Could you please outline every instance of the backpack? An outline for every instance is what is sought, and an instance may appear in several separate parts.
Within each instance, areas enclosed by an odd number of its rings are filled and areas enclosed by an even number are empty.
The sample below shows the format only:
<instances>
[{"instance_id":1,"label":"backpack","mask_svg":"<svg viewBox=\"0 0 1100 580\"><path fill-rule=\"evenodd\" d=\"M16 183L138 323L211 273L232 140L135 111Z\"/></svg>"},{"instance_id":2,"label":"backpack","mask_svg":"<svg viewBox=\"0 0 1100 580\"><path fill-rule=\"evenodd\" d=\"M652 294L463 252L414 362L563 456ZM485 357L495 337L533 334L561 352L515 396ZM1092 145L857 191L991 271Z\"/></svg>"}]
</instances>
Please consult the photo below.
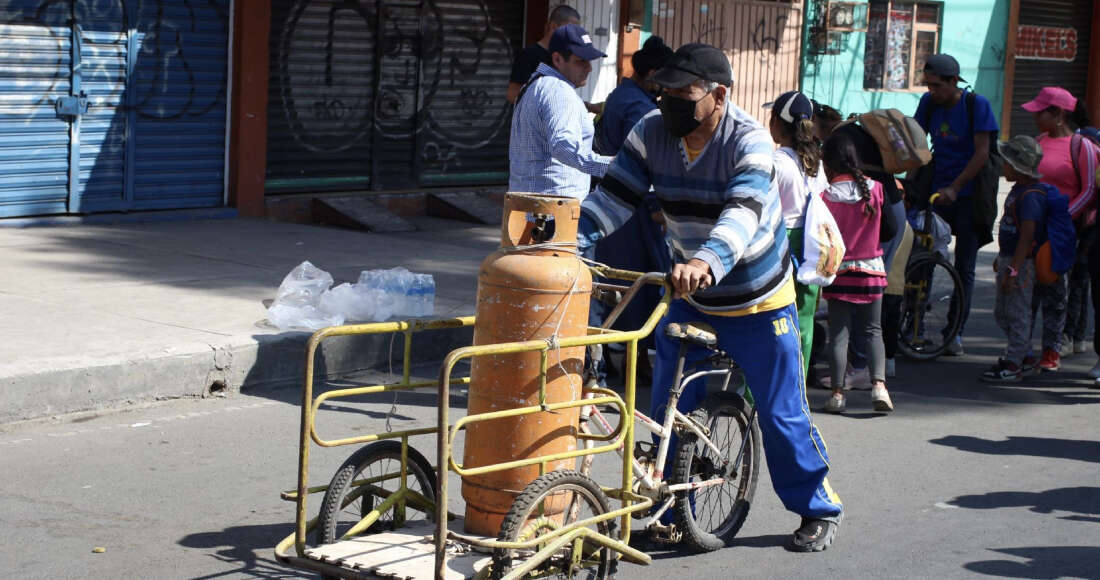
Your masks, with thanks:
<instances>
[{"instance_id":1,"label":"backpack","mask_svg":"<svg viewBox=\"0 0 1100 580\"><path fill-rule=\"evenodd\" d=\"M1084 136L1080 133L1074 133L1071 139L1071 159L1073 166L1075 175L1079 175L1078 160L1082 145L1090 148L1096 161L1096 170L1094 174L1094 189L1100 189L1100 150L1098 150L1098 146Z\"/></svg>"},{"instance_id":2,"label":"backpack","mask_svg":"<svg viewBox=\"0 0 1100 580\"><path fill-rule=\"evenodd\" d=\"M927 135L916 120L905 115L896 109L877 109L858 116L858 122L873 139L878 146L883 160L883 167L866 166L869 170L895 174L915 170L929 163L932 159L932 154L928 147Z\"/></svg>"},{"instance_id":3,"label":"backpack","mask_svg":"<svg viewBox=\"0 0 1100 580\"><path fill-rule=\"evenodd\" d=\"M1077 240L1075 228L1068 210L1068 197L1059 193L1056 188L1051 187L1044 189L1037 188L1026 190L1021 194L1020 199L1029 194L1038 194L1044 196L1046 215L1045 219L1046 231L1046 240L1035 240L1039 247L1035 261L1037 279L1043 284L1051 284L1057 281L1059 275L1068 272L1072 267L1075 259ZM1018 213L1015 222L1019 224ZM1015 214L1016 204L1013 208Z\"/></svg>"}]
</instances>

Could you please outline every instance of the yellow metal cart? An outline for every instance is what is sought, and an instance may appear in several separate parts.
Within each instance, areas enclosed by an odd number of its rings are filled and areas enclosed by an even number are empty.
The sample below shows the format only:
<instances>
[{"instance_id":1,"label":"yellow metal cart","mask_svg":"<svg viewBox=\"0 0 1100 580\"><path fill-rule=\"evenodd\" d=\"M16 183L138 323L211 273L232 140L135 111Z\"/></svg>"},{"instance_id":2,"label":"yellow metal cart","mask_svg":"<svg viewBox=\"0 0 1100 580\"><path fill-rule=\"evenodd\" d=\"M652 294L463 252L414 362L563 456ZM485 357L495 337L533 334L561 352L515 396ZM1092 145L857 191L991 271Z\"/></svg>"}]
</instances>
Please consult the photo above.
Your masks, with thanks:
<instances>
[{"instance_id":1,"label":"yellow metal cart","mask_svg":"<svg viewBox=\"0 0 1100 580\"><path fill-rule=\"evenodd\" d=\"M570 578L578 568L593 567L602 578L617 559L646 564L651 557L629 546L631 515L651 508L653 500L635 493L630 451L622 453L621 486L588 491L585 482L558 471L542 488L568 482L569 496L604 495L615 504L608 508L603 501L589 501L591 514L570 522L573 506L564 517L538 517L537 509L519 518L537 520L534 537L479 537L461 533L461 519L448 511L448 474L468 476L538 464L543 475L549 462L634 449L635 371L639 341L650 335L667 310L672 293L667 287L664 296L642 327L631 332L589 327L586 336L464 347L450 352L441 365L438 381L411 381L413 337L420 333L473 326L474 317L402 321L325 328L314 333L308 342L301 412L297 489L283 493L281 498L296 503L296 529L275 547L276 558L286 565L340 578L476 579L511 579L556 575ZM617 408L621 422L608 434L578 433L585 444L572 451L473 468L463 466L453 452L456 439L469 424L588 405L611 406ZM472 358L521 352L541 352L539 405L465 416L452 423L449 407L452 384L469 384L469 377L451 378L457 364ZM328 440L318 434L315 421L322 403L337 399L417 389L437 389L438 420L435 426ZM398 334L404 337L403 377L399 383L336 389L314 396L314 355L324 340L337 336ZM546 403L547 356L553 349L613 343L625 344L624 395L605 389L585 386L583 397L572 402ZM369 444L346 462L330 485L310 486L308 473L312 445L326 447ZM593 267L594 275L630 282L630 286L597 285L597 289L623 292L623 298L609 316L608 327L645 284L666 285L664 273L645 274ZM435 434L438 463L434 468L409 442L411 438ZM358 520L345 530L336 527L330 514L358 501L361 507ZM325 493L321 515L309 519L307 498ZM390 468L364 476L355 465L389 464ZM421 522L408 522L409 509L429 517ZM307 543L307 534L319 530L322 542Z\"/></svg>"}]
</instances>

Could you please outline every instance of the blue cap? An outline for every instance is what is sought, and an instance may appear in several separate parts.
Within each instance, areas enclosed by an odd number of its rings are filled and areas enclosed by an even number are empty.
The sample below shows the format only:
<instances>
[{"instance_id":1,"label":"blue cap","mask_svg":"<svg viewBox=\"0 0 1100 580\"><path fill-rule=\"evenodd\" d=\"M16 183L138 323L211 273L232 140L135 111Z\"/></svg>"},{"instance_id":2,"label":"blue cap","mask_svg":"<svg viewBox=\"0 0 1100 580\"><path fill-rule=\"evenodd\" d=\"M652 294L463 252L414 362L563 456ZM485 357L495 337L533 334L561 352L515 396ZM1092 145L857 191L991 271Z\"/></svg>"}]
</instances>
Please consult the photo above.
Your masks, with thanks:
<instances>
[{"instance_id":1,"label":"blue cap","mask_svg":"<svg viewBox=\"0 0 1100 580\"><path fill-rule=\"evenodd\" d=\"M589 61L608 56L594 46L590 36L580 25L568 24L559 27L554 31L549 42L549 52L554 53L560 53L567 52Z\"/></svg>"}]
</instances>

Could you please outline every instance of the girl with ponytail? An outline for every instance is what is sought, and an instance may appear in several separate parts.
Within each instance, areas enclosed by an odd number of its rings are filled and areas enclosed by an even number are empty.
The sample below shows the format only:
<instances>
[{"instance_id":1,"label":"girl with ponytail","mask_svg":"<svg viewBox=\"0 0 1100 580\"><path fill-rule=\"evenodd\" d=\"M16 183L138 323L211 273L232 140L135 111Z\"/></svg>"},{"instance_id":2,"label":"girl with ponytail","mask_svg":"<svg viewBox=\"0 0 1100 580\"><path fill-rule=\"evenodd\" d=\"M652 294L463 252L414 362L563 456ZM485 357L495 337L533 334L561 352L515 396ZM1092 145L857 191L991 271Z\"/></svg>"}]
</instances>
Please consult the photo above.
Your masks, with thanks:
<instances>
[{"instance_id":1,"label":"girl with ponytail","mask_svg":"<svg viewBox=\"0 0 1100 580\"><path fill-rule=\"evenodd\" d=\"M771 105L769 128L772 138L779 147L775 154L773 167L792 259L799 263L802 259L805 215L809 196L819 194L828 186L820 160L821 150L814 134L812 102L800 92L792 91L780 95ZM813 340L813 319L818 300L819 288L802 284L796 281L795 287L804 374L808 374Z\"/></svg>"},{"instance_id":2,"label":"girl with ponytail","mask_svg":"<svg viewBox=\"0 0 1100 580\"><path fill-rule=\"evenodd\" d=\"M823 199L835 218L846 248L846 252L835 281L822 292L828 303L829 338L828 353L833 394L823 409L828 412L842 412L846 407L845 386L849 339L854 329L861 328L866 336L871 385L871 397L874 409L880 412L892 412L893 405L885 385L886 358L881 325L883 293L887 283L887 274L880 241L892 238L898 226L893 212L884 210L884 194L882 184L865 176L860 168L862 164L855 142L847 134L835 133L825 141L822 154L824 169L829 185L823 194Z\"/></svg>"}]
</instances>

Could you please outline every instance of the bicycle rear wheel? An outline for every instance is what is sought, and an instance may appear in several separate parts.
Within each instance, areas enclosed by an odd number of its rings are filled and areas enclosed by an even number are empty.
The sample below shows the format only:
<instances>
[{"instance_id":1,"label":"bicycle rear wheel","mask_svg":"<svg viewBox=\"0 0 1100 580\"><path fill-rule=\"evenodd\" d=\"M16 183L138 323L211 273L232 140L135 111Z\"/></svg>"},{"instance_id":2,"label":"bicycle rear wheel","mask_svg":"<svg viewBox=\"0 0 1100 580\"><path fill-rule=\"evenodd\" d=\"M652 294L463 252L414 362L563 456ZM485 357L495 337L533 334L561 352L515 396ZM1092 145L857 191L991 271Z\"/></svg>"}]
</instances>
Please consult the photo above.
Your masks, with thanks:
<instances>
[{"instance_id":1,"label":"bicycle rear wheel","mask_svg":"<svg viewBox=\"0 0 1100 580\"><path fill-rule=\"evenodd\" d=\"M691 415L692 419L709 431L710 440L719 451L718 456L695 432L687 431L681 434L674 461L670 484L699 484L697 489L677 491L674 513L686 547L698 552L707 552L719 549L735 536L746 519L757 483L761 453L761 433L756 421L750 422L751 406L741 397L729 392L716 392L708 397ZM724 477L724 482L712 485L705 484Z\"/></svg>"},{"instance_id":2,"label":"bicycle rear wheel","mask_svg":"<svg viewBox=\"0 0 1100 580\"><path fill-rule=\"evenodd\" d=\"M958 334L961 324L961 310L965 296L960 276L949 262L938 254L926 254L915 258L906 269L902 314L899 328L898 347L905 356L918 360L931 360L941 355Z\"/></svg>"}]
</instances>

